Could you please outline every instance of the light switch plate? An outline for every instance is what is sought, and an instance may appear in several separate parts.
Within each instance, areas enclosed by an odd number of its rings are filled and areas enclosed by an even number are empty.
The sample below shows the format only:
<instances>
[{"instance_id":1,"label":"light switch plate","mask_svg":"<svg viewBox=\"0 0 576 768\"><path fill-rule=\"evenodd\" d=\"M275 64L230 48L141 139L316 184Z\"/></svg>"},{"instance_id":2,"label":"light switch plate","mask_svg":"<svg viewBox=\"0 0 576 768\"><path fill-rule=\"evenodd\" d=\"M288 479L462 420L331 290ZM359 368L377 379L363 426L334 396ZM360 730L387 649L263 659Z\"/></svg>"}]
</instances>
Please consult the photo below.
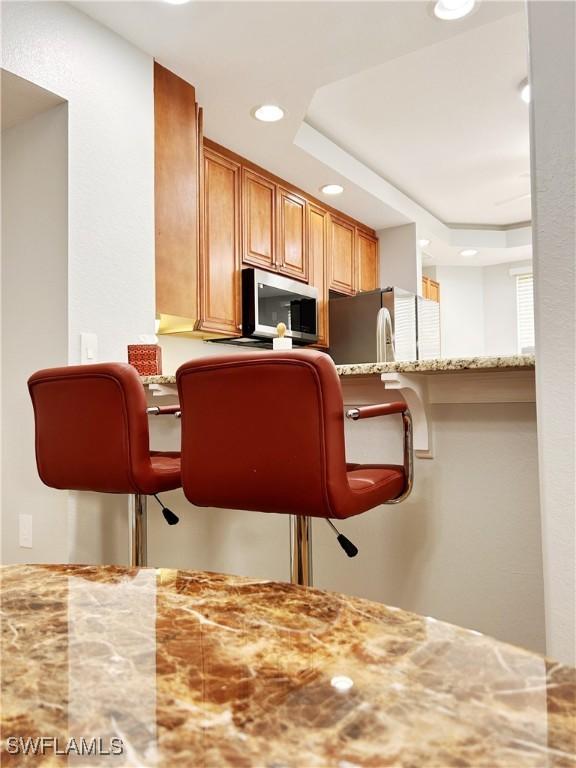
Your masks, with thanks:
<instances>
[{"instance_id":1,"label":"light switch plate","mask_svg":"<svg viewBox=\"0 0 576 768\"><path fill-rule=\"evenodd\" d=\"M28 514L19 514L19 546L25 548L32 548L33 544L32 529L32 515Z\"/></svg>"},{"instance_id":2,"label":"light switch plate","mask_svg":"<svg viewBox=\"0 0 576 768\"><path fill-rule=\"evenodd\" d=\"M98 360L98 338L96 333L80 333L81 347L81 352L80 356L81 364L87 364L96 363Z\"/></svg>"}]
</instances>

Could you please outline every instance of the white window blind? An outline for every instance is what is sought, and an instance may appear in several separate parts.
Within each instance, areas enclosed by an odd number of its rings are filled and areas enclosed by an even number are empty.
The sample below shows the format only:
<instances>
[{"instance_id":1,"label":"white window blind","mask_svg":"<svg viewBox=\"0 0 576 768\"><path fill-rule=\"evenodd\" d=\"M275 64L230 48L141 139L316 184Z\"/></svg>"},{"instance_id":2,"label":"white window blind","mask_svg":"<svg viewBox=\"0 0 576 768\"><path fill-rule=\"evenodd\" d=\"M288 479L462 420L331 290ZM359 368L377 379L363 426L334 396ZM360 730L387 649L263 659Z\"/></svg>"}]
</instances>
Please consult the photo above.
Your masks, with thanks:
<instances>
[{"instance_id":1,"label":"white window blind","mask_svg":"<svg viewBox=\"0 0 576 768\"><path fill-rule=\"evenodd\" d=\"M533 289L533 273L524 273L516 275L517 313L518 343L518 350L520 354L530 353L534 352L534 312Z\"/></svg>"},{"instance_id":2,"label":"white window blind","mask_svg":"<svg viewBox=\"0 0 576 768\"><path fill-rule=\"evenodd\" d=\"M440 339L440 303L430 300L422 299L419 301L418 328L418 343L419 359L435 359L440 358L441 354Z\"/></svg>"},{"instance_id":3,"label":"white window blind","mask_svg":"<svg viewBox=\"0 0 576 768\"><path fill-rule=\"evenodd\" d=\"M416 343L416 306L414 296L411 295L407 296L400 294L395 297L394 312L394 335L395 355L397 361L411 361L416 360L417 356Z\"/></svg>"}]
</instances>

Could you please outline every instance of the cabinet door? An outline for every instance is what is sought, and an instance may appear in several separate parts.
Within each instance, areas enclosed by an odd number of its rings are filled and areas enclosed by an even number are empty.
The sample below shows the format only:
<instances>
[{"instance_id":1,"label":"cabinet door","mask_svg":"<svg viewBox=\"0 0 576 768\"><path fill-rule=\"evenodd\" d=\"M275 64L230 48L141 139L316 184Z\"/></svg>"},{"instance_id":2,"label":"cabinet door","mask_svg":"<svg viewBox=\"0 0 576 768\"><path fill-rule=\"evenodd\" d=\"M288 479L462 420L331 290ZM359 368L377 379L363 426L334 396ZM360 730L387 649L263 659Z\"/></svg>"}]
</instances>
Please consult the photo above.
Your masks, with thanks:
<instances>
[{"instance_id":1,"label":"cabinet door","mask_svg":"<svg viewBox=\"0 0 576 768\"><path fill-rule=\"evenodd\" d=\"M155 218L156 314L191 319L192 325L197 320L197 288L199 209L198 113L194 87L155 62L154 69L155 176Z\"/></svg>"},{"instance_id":2,"label":"cabinet door","mask_svg":"<svg viewBox=\"0 0 576 768\"><path fill-rule=\"evenodd\" d=\"M275 224L276 212L275 208L276 192L276 185L271 181L247 169L243 169L242 182L243 232L243 263L267 269L275 269L276 262L275 253Z\"/></svg>"},{"instance_id":3,"label":"cabinet door","mask_svg":"<svg viewBox=\"0 0 576 768\"><path fill-rule=\"evenodd\" d=\"M438 282L429 278L428 283L428 298L436 302L440 303L440 286Z\"/></svg>"},{"instance_id":4,"label":"cabinet door","mask_svg":"<svg viewBox=\"0 0 576 768\"><path fill-rule=\"evenodd\" d=\"M378 241L369 234L357 229L356 231L357 261L358 276L357 287L358 291L369 291L374 290L379 287L379 264Z\"/></svg>"},{"instance_id":5,"label":"cabinet door","mask_svg":"<svg viewBox=\"0 0 576 768\"><path fill-rule=\"evenodd\" d=\"M351 295L355 292L355 283L354 279L355 267L355 250L354 246L355 236L355 229L353 225L332 215L331 219L330 240L330 256L329 263L330 279L329 288L340 293Z\"/></svg>"},{"instance_id":6,"label":"cabinet door","mask_svg":"<svg viewBox=\"0 0 576 768\"><path fill-rule=\"evenodd\" d=\"M430 290L430 278L423 276L422 279L422 294L423 298L427 299L429 298Z\"/></svg>"},{"instance_id":7,"label":"cabinet door","mask_svg":"<svg viewBox=\"0 0 576 768\"><path fill-rule=\"evenodd\" d=\"M280 187L277 190L278 210L277 228L278 234L277 257L278 271L295 278L307 281L309 269L306 242L306 201L301 197Z\"/></svg>"},{"instance_id":8,"label":"cabinet door","mask_svg":"<svg viewBox=\"0 0 576 768\"><path fill-rule=\"evenodd\" d=\"M240 165L210 150L205 148L204 157L202 223L202 244L200 266L201 305L200 330L239 335L240 305Z\"/></svg>"},{"instance_id":9,"label":"cabinet door","mask_svg":"<svg viewBox=\"0 0 576 768\"><path fill-rule=\"evenodd\" d=\"M321 208L312 204L308 204L308 248L310 264L310 283L318 289L318 346L328 347L329 343L328 324L328 278L327 274L329 222L329 214Z\"/></svg>"}]
</instances>

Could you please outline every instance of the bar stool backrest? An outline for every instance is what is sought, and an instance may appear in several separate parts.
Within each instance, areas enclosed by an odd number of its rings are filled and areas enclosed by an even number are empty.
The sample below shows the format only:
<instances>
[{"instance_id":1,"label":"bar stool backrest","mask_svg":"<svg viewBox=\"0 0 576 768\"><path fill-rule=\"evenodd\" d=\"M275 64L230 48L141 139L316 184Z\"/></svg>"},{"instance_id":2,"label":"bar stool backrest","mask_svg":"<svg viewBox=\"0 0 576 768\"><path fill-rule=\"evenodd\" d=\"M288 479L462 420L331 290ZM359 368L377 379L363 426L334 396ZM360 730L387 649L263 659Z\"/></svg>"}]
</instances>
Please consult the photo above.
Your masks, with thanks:
<instances>
[{"instance_id":1,"label":"bar stool backrest","mask_svg":"<svg viewBox=\"0 0 576 768\"><path fill-rule=\"evenodd\" d=\"M185 496L195 505L328 517L331 512L330 496L349 490L346 473L342 396L339 379L333 361L324 352L308 351L258 352L197 359L185 364L176 372L182 416L182 479Z\"/></svg>"},{"instance_id":2,"label":"bar stool backrest","mask_svg":"<svg viewBox=\"0 0 576 768\"><path fill-rule=\"evenodd\" d=\"M138 493L140 476L150 465L148 422L146 412L146 397L138 375L133 367L122 363L107 363L46 369L32 375L28 383L35 414L35 443L38 472L43 482L52 488L117 493Z\"/></svg>"}]
</instances>

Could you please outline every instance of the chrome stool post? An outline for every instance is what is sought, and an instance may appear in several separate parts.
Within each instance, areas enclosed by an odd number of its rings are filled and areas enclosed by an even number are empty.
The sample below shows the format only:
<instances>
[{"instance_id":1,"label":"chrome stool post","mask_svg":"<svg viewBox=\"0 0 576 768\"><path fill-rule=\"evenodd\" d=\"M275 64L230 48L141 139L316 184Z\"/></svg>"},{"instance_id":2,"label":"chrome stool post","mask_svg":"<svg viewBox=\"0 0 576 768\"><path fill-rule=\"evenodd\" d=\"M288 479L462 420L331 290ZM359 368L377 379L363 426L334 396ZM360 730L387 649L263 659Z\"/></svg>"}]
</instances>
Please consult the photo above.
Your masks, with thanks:
<instances>
[{"instance_id":1,"label":"chrome stool post","mask_svg":"<svg viewBox=\"0 0 576 768\"><path fill-rule=\"evenodd\" d=\"M291 562L291 583L306 586L312 586L312 522L311 517L296 515L290 515L291 535L291 544L290 548Z\"/></svg>"},{"instance_id":2,"label":"chrome stool post","mask_svg":"<svg viewBox=\"0 0 576 768\"><path fill-rule=\"evenodd\" d=\"M130 507L130 564L134 567L143 567L147 566L147 499L146 495L140 494L135 494L131 496Z\"/></svg>"}]
</instances>

